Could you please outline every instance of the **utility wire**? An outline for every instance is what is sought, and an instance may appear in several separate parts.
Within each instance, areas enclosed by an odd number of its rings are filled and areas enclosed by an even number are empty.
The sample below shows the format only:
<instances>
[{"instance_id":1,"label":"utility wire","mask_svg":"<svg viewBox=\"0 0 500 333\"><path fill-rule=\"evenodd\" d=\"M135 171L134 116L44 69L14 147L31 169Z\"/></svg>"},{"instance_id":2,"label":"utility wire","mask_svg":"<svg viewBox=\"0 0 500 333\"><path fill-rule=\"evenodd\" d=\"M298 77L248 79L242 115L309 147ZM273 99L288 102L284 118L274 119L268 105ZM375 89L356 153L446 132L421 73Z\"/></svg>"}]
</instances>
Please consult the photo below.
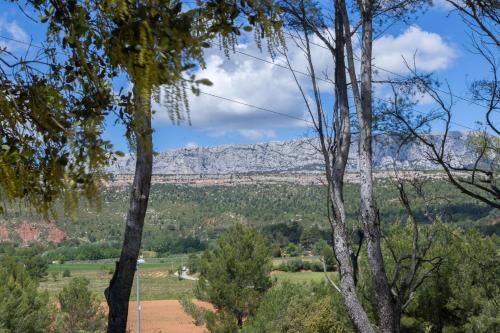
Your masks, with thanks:
<instances>
[{"instance_id":1,"label":"utility wire","mask_svg":"<svg viewBox=\"0 0 500 333\"><path fill-rule=\"evenodd\" d=\"M287 114L281 112L239 101L229 98L210 93L200 91L200 93L216 98L238 104L242 105L262 111L268 112L308 123L309 124L314 124L313 122L305 119ZM238 53L275 66L296 72L303 75L311 77L311 75L307 73L299 71L283 65L275 63L266 59L249 54L241 51L236 50L234 51ZM22 44L41 49L45 48L42 46L0 35L0 38ZM450 123L463 128L471 130L475 130L468 126L458 123L451 121ZM382 101L386 103L394 104L394 102L390 100L386 100L373 95L373 98ZM325 46L312 42L311 44L327 49ZM333 82L323 79L318 78L316 79L321 80L331 84ZM416 111L422 113L424 112ZM291 36L291 34L287 33Z\"/></svg>"},{"instance_id":2,"label":"utility wire","mask_svg":"<svg viewBox=\"0 0 500 333\"><path fill-rule=\"evenodd\" d=\"M296 70L290 67L282 65L260 57L243 52L235 50L235 52L254 59L288 70L301 74L305 76L312 77L310 74ZM472 127L465 125L452 121L450 121L450 123L463 128L470 130L474 130ZM379 100L379 101L395 105L395 102L391 100L387 100L376 96L371 96L375 99ZM316 79L333 85L333 81L319 78L316 77ZM425 114L425 112L417 110L414 110L417 112L421 114Z\"/></svg>"},{"instance_id":3,"label":"utility wire","mask_svg":"<svg viewBox=\"0 0 500 333\"><path fill-rule=\"evenodd\" d=\"M472 100L454 94L442 89L436 88L436 90L442 93L446 94L450 96L476 105L484 108L488 106L486 106L482 104ZM385 72L401 78L407 78L403 75L395 72L381 67L374 64L371 66ZM300 36L294 35L288 32L284 31L283 34L287 35L292 38L297 38L305 42L305 40ZM318 43L313 42L309 41L310 44L317 46L321 48L329 50L327 49L329 48L325 46ZM356 61L360 61L360 60L357 56L353 55Z\"/></svg>"},{"instance_id":4,"label":"utility wire","mask_svg":"<svg viewBox=\"0 0 500 333\"><path fill-rule=\"evenodd\" d=\"M229 98L202 91L200 91L200 93L206 95L223 100L242 105L259 110L272 113L275 114L293 119L305 122L313 125L314 123L311 121L298 117L284 113L273 110L270 109L257 106L244 102L238 101L234 99Z\"/></svg>"}]
</instances>

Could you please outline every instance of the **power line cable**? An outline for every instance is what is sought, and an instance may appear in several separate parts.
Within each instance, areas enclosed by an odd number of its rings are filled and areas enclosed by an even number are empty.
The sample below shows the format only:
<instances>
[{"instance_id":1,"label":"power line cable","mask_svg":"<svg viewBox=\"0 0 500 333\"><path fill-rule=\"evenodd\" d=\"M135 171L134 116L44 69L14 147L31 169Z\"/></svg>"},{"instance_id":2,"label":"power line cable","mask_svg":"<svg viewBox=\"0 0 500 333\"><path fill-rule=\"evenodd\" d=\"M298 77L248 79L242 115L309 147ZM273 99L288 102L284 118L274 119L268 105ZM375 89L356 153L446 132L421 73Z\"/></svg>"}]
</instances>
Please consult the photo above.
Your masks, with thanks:
<instances>
[{"instance_id":1,"label":"power line cable","mask_svg":"<svg viewBox=\"0 0 500 333\"><path fill-rule=\"evenodd\" d=\"M486 106L482 104L472 100L462 97L441 89L437 88L435 89L440 92L448 95L452 97L456 98L484 108L488 106ZM407 78L403 75L395 72L381 67L374 64L371 66L385 72L401 78ZM294 35L285 31L282 33L291 37L292 38L297 38L303 41L305 41L302 37ZM308 42L311 44L319 47L328 50L328 47L325 46L318 43L312 42ZM354 55L353 54L355 61L360 61L360 59Z\"/></svg>"},{"instance_id":2,"label":"power line cable","mask_svg":"<svg viewBox=\"0 0 500 333\"><path fill-rule=\"evenodd\" d=\"M293 119L305 122L313 125L314 124L312 121L284 113L273 110L266 108L254 105L244 102L229 98L202 91L200 91L200 93L206 95L223 100L242 105L259 110L275 114Z\"/></svg>"},{"instance_id":3,"label":"power line cable","mask_svg":"<svg viewBox=\"0 0 500 333\"><path fill-rule=\"evenodd\" d=\"M293 119L302 121L310 124L314 124L313 122L305 119L289 115L284 113L254 105L244 102L239 101L229 98L210 93L204 92L200 92L205 95L235 103L249 107L259 110L279 115ZM299 71L283 65L275 63L266 59L261 58L241 51L235 50L236 52L251 58L268 63L281 68L294 71L303 75L311 77L311 75L307 73ZM41 49L45 47L8 37L0 35L0 38L26 45ZM450 123L463 128L471 130L475 130L468 126L458 123L451 121ZM377 99L386 103L394 104L393 101L383 99L373 95L373 99ZM316 79L321 80L331 84L333 82L320 78ZM326 47L316 43L311 43L320 47L327 48ZM416 111L422 113L424 112Z\"/></svg>"},{"instance_id":4,"label":"power line cable","mask_svg":"<svg viewBox=\"0 0 500 333\"><path fill-rule=\"evenodd\" d=\"M235 52L255 59L272 65L304 75L312 78L312 75L309 74L304 72L299 71L287 66L282 65L260 57L236 50ZM470 130L474 130L472 127L465 125L452 121L450 121L450 123L463 128ZM395 102L391 100L387 100L376 96L372 96L373 98L383 102L395 105ZM333 81L331 81L319 78L315 78L317 79L326 82L333 85ZM414 110L417 112L421 114L425 114L426 113L418 110Z\"/></svg>"}]
</instances>

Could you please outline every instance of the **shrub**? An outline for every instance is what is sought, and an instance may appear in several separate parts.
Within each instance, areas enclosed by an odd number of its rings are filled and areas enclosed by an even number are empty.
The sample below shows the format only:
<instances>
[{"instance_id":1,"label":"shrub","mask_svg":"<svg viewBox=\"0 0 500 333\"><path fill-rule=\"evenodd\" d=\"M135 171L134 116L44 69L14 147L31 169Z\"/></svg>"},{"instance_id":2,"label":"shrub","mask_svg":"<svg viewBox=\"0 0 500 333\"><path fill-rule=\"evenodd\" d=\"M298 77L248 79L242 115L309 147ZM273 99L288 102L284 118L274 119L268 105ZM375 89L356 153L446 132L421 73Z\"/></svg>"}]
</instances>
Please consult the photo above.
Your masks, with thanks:
<instances>
[{"instance_id":1,"label":"shrub","mask_svg":"<svg viewBox=\"0 0 500 333\"><path fill-rule=\"evenodd\" d=\"M38 291L38 281L28 273L24 266L11 257L5 257L0 259L0 332L20 332L41 333L50 332L53 315L53 309L49 303L49 297L47 293Z\"/></svg>"},{"instance_id":2,"label":"shrub","mask_svg":"<svg viewBox=\"0 0 500 333\"><path fill-rule=\"evenodd\" d=\"M243 327L243 333L265 333L269 332L278 333L283 333L287 332L296 333L337 333L352 332L353 330L344 309L340 295L332 293L330 288L324 284L307 285L285 282L274 287L267 292L254 315L248 318Z\"/></svg>"},{"instance_id":3,"label":"shrub","mask_svg":"<svg viewBox=\"0 0 500 333\"><path fill-rule=\"evenodd\" d=\"M65 269L63 272L62 276L63 278L70 277L71 275L71 273L69 269Z\"/></svg>"},{"instance_id":4,"label":"shrub","mask_svg":"<svg viewBox=\"0 0 500 333\"><path fill-rule=\"evenodd\" d=\"M301 246L297 244L292 243L288 243L288 244L285 249L285 253L289 256L292 257L296 257L302 255L303 251Z\"/></svg>"},{"instance_id":5,"label":"shrub","mask_svg":"<svg viewBox=\"0 0 500 333\"><path fill-rule=\"evenodd\" d=\"M100 305L100 301L96 297L89 289L89 280L79 277L72 279L68 285L64 287L58 296L61 312L58 319L57 325L62 333L70 333L83 331L88 332L101 332L104 328L104 319L105 317Z\"/></svg>"},{"instance_id":6,"label":"shrub","mask_svg":"<svg viewBox=\"0 0 500 333\"><path fill-rule=\"evenodd\" d=\"M304 263L302 260L298 259L295 259L288 261L286 267L287 265L287 271L290 272L298 272L303 269L304 269Z\"/></svg>"},{"instance_id":7,"label":"shrub","mask_svg":"<svg viewBox=\"0 0 500 333\"><path fill-rule=\"evenodd\" d=\"M33 277L40 280L44 278L48 275L47 271L49 266L49 262L47 258L37 255L25 258L21 259L28 273Z\"/></svg>"},{"instance_id":8,"label":"shrub","mask_svg":"<svg viewBox=\"0 0 500 333\"><path fill-rule=\"evenodd\" d=\"M193 274L199 272L199 271L201 267L201 258L197 255L193 253L189 256L188 261L187 267L188 267L190 273Z\"/></svg>"},{"instance_id":9,"label":"shrub","mask_svg":"<svg viewBox=\"0 0 500 333\"><path fill-rule=\"evenodd\" d=\"M203 254L201 265L201 272L197 287L197 296L212 303L218 309L215 321L213 322L207 318L207 324L209 328L211 324L223 323L222 331L235 325L241 326L245 317L254 311L265 291L271 287L271 280L269 274L272 267L269 248L263 237L253 229L242 224L238 224L228 230L218 239L214 249Z\"/></svg>"}]
</instances>

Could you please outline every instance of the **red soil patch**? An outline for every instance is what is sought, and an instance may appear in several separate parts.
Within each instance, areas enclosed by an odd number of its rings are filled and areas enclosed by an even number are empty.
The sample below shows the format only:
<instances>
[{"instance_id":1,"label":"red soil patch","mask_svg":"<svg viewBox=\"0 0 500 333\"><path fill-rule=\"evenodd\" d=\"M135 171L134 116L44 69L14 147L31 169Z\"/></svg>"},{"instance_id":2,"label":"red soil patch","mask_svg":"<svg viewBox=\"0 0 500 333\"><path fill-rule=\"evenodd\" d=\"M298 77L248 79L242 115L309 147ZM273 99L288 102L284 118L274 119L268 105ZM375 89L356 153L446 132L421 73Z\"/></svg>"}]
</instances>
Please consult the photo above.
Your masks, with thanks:
<instances>
[{"instance_id":1,"label":"red soil patch","mask_svg":"<svg viewBox=\"0 0 500 333\"><path fill-rule=\"evenodd\" d=\"M49 224L48 234L47 237L47 241L50 242L57 244L61 243L66 237L66 233L63 230L59 229L53 221L52 220Z\"/></svg>"},{"instance_id":2,"label":"red soil patch","mask_svg":"<svg viewBox=\"0 0 500 333\"><path fill-rule=\"evenodd\" d=\"M202 333L206 331L204 326L197 326L193 324L194 319L184 312L182 306L178 300L157 300L155 301L141 301L141 332L146 333ZM137 324L137 306L135 301L129 303L129 310L127 330L133 333L137 331L136 322ZM210 304L197 300L193 302L199 306L208 309L214 309Z\"/></svg>"},{"instance_id":3,"label":"red soil patch","mask_svg":"<svg viewBox=\"0 0 500 333\"><path fill-rule=\"evenodd\" d=\"M40 235L40 231L35 227L29 224L25 221L24 221L21 226L17 229L17 232L23 243L24 244L30 243L30 242L38 240L38 239Z\"/></svg>"},{"instance_id":4,"label":"red soil patch","mask_svg":"<svg viewBox=\"0 0 500 333\"><path fill-rule=\"evenodd\" d=\"M0 225L0 240L3 241L9 240L9 232L6 226L4 225Z\"/></svg>"}]
</instances>

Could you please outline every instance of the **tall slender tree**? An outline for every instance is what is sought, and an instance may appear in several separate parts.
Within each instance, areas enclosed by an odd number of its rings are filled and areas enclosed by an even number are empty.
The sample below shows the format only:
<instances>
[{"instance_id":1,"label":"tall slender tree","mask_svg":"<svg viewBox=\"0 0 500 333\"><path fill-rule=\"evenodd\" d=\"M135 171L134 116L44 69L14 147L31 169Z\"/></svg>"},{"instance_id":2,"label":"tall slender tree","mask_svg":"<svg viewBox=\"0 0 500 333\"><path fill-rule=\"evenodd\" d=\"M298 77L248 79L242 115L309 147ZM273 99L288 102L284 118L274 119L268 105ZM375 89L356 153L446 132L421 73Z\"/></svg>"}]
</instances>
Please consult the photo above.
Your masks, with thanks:
<instances>
[{"instance_id":1,"label":"tall slender tree","mask_svg":"<svg viewBox=\"0 0 500 333\"><path fill-rule=\"evenodd\" d=\"M117 113L126 125L128 138L135 149L136 162L134 179L131 190L122 251L110 284L105 293L109 307L108 332L125 332L127 320L129 298L140 247L151 182L153 154L151 98L164 100L174 121L181 121L188 108L186 90L190 86L196 94L199 84L211 84L208 80L196 80L192 70L203 66L203 48L210 46L210 41L218 35L222 40L222 44L228 53L236 41L241 29L254 30L257 39L268 38L270 45L279 40L275 34L281 26L273 1L234 1L216 0L200 1L194 9L184 9L182 2L177 0L124 0L86 1L31 0L32 4L44 14L49 25L48 38L57 41L62 48L69 50L78 67L77 75L84 76L84 80L91 80L96 73L94 66L101 66L103 73L110 73L111 80L121 73L125 73L133 86L133 93L120 99L122 106Z\"/></svg>"}]
</instances>

